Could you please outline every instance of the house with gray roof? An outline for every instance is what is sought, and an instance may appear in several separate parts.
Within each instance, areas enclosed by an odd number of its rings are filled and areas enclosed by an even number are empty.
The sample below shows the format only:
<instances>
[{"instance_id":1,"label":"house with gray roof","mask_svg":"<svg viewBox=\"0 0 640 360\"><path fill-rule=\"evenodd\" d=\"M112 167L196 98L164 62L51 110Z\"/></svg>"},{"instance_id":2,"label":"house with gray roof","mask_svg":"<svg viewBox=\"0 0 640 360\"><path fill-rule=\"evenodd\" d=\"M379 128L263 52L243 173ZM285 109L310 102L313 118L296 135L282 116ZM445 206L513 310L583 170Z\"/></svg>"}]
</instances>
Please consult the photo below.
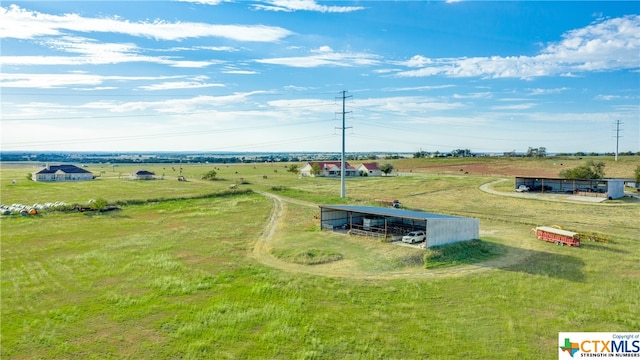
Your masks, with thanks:
<instances>
[{"instance_id":1,"label":"house with gray roof","mask_svg":"<svg viewBox=\"0 0 640 360\"><path fill-rule=\"evenodd\" d=\"M139 170L136 172L131 174L131 179L138 180L151 180L155 179L155 173L145 170Z\"/></svg>"},{"instance_id":2,"label":"house with gray roof","mask_svg":"<svg viewBox=\"0 0 640 360\"><path fill-rule=\"evenodd\" d=\"M62 165L47 165L39 171L32 174L32 180L40 182L51 182L74 181L82 181L91 180L94 178L93 173L77 166L68 164Z\"/></svg>"}]
</instances>

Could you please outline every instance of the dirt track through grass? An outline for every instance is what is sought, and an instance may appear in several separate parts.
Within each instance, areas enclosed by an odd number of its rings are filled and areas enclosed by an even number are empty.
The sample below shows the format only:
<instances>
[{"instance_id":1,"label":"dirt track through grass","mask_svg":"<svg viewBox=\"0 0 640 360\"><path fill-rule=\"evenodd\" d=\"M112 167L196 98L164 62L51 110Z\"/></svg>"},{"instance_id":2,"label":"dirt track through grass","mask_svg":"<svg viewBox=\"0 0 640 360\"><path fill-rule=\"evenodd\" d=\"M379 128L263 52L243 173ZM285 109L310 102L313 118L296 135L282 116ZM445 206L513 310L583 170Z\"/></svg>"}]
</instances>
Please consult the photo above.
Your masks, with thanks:
<instances>
[{"instance_id":1,"label":"dirt track through grass","mask_svg":"<svg viewBox=\"0 0 640 360\"><path fill-rule=\"evenodd\" d=\"M441 269L408 268L403 270L391 271L381 274L364 271L348 266L342 266L341 262L318 265L300 265L282 261L271 254L270 240L274 237L285 212L287 202L310 207L317 207L317 204L279 196L268 192L260 192L265 196L271 198L273 203L272 209L267 223L252 251L253 257L259 262L264 265L292 273L303 273L317 276L351 278L356 279L375 279L379 280L405 278L425 278L449 276L457 276L470 274L513 266L526 260L531 254L525 243L524 248L508 248L507 253L495 259L476 264L455 266L451 268Z\"/></svg>"}]
</instances>

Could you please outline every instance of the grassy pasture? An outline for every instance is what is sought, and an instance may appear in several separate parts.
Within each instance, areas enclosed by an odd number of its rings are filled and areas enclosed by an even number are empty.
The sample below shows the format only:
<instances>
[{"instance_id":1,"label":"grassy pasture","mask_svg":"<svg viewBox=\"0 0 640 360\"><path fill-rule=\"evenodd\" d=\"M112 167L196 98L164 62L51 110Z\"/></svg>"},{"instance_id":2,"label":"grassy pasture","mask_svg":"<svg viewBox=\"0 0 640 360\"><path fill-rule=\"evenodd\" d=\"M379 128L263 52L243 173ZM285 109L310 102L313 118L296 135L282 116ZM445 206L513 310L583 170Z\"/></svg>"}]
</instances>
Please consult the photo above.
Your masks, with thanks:
<instances>
[{"instance_id":1,"label":"grassy pasture","mask_svg":"<svg viewBox=\"0 0 640 360\"><path fill-rule=\"evenodd\" d=\"M308 252L336 260L307 266L294 262L283 270L258 263L251 252L272 210L271 200L256 193L125 206L122 211L96 215L77 213L47 213L34 217L4 217L0 220L2 293L0 310L3 359L38 358L80 358L353 359L443 359L467 357L477 359L529 359L556 358L558 331L637 331L640 326L640 248L639 204L626 203L605 205L564 203L494 196L477 190L480 185L498 178L492 175L463 175L429 170L429 163L409 176L347 179L347 203L370 204L377 198L399 198L407 208L476 217L481 219L481 239L506 255L476 271L465 265L425 271L421 263L422 250L318 231L317 208L288 201L269 247L274 253L297 254ZM23 179L29 168L2 168L0 175L1 203L82 202L101 196L109 201L197 196L224 190L244 177L244 187L260 191L280 188L272 193L314 203L339 202L339 179L301 179L285 171L284 165L259 164L255 165L183 165L183 174L191 181L179 183L169 165L143 167L160 175L166 170L165 180L129 181L123 177L139 167L116 166L88 168L95 172L105 171L98 181L70 184L38 184ZM555 225L608 235L612 243L585 242L581 248L560 247L537 240L528 232L533 225ZM198 181L200 175L216 166L220 181ZM395 164L401 168L413 166L414 159Z\"/></svg>"}]
</instances>

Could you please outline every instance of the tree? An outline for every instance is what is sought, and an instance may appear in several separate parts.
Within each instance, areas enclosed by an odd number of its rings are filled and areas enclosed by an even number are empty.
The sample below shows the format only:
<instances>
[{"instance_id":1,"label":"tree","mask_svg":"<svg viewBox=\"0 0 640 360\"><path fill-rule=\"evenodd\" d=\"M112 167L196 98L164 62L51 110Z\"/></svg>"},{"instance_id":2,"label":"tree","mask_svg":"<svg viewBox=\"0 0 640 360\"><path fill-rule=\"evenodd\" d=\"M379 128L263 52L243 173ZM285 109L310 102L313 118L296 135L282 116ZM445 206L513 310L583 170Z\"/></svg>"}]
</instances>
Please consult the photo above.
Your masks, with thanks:
<instances>
[{"instance_id":1,"label":"tree","mask_svg":"<svg viewBox=\"0 0 640 360\"><path fill-rule=\"evenodd\" d=\"M568 179L602 179L604 176L604 172L605 162L596 162L592 160L588 160L586 164L575 168L562 170L560 173L560 176Z\"/></svg>"},{"instance_id":2,"label":"tree","mask_svg":"<svg viewBox=\"0 0 640 360\"><path fill-rule=\"evenodd\" d=\"M202 176L202 179L205 180L215 180L217 175L217 172L214 170L210 170Z\"/></svg>"},{"instance_id":3,"label":"tree","mask_svg":"<svg viewBox=\"0 0 640 360\"><path fill-rule=\"evenodd\" d=\"M470 149L456 149L451 152L452 156L457 157L471 157L472 155L472 153Z\"/></svg>"},{"instance_id":4,"label":"tree","mask_svg":"<svg viewBox=\"0 0 640 360\"><path fill-rule=\"evenodd\" d=\"M394 168L392 164L388 163L381 165L379 169L380 169L380 171L386 175L387 175L392 172Z\"/></svg>"},{"instance_id":5,"label":"tree","mask_svg":"<svg viewBox=\"0 0 640 360\"><path fill-rule=\"evenodd\" d=\"M292 164L287 168L287 172L294 173L292 174L297 174L299 170L297 164Z\"/></svg>"},{"instance_id":6,"label":"tree","mask_svg":"<svg viewBox=\"0 0 640 360\"><path fill-rule=\"evenodd\" d=\"M92 202L91 203L90 207L94 210L99 211L106 209L108 205L108 201L106 199L102 198L99 198Z\"/></svg>"},{"instance_id":7,"label":"tree","mask_svg":"<svg viewBox=\"0 0 640 360\"><path fill-rule=\"evenodd\" d=\"M546 147L542 147L536 148L529 147L527 153L526 152L526 157L535 157L537 158L546 157L547 153L546 152Z\"/></svg>"},{"instance_id":8,"label":"tree","mask_svg":"<svg viewBox=\"0 0 640 360\"><path fill-rule=\"evenodd\" d=\"M636 187L640 187L637 185L640 184L640 166L638 166L635 170L634 172L635 176Z\"/></svg>"},{"instance_id":9,"label":"tree","mask_svg":"<svg viewBox=\"0 0 640 360\"><path fill-rule=\"evenodd\" d=\"M321 174L322 172L322 170L319 164L318 163L314 163L312 166L311 173L312 175L317 176Z\"/></svg>"}]
</instances>

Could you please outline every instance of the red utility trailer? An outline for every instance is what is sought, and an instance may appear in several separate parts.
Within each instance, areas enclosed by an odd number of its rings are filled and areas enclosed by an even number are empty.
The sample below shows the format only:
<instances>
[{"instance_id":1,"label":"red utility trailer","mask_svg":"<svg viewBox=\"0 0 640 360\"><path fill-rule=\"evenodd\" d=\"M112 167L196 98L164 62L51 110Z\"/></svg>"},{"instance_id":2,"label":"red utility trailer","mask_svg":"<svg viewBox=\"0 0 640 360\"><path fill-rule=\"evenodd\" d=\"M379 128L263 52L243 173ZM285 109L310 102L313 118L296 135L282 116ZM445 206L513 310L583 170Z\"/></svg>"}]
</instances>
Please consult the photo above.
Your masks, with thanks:
<instances>
[{"instance_id":1,"label":"red utility trailer","mask_svg":"<svg viewBox=\"0 0 640 360\"><path fill-rule=\"evenodd\" d=\"M535 228L535 233L537 238L546 241L555 243L557 245L580 246L580 234L578 233L551 227L540 226Z\"/></svg>"}]
</instances>

